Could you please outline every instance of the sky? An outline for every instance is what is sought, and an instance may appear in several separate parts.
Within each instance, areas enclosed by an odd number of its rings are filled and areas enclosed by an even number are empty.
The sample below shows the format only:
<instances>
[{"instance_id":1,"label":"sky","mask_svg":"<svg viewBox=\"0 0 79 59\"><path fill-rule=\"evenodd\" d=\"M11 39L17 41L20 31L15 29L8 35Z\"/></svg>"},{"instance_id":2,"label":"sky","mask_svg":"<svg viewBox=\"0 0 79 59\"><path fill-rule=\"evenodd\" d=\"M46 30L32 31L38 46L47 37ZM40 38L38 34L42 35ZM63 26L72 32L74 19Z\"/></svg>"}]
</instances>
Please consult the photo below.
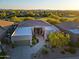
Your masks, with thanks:
<instances>
[{"instance_id":1,"label":"sky","mask_svg":"<svg viewBox=\"0 0 79 59\"><path fill-rule=\"evenodd\" d=\"M79 0L0 0L0 8L3 9L45 9L58 10L79 10Z\"/></svg>"}]
</instances>

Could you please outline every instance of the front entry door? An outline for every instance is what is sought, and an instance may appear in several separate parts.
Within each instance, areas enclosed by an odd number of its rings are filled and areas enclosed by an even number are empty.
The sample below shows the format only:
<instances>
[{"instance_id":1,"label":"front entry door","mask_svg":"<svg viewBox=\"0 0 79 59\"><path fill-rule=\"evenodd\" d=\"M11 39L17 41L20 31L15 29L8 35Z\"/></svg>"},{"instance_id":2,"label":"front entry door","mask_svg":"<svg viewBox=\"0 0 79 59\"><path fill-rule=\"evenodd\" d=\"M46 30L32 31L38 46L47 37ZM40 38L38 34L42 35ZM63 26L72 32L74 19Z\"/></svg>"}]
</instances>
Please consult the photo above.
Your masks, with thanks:
<instances>
[{"instance_id":1,"label":"front entry door","mask_svg":"<svg viewBox=\"0 0 79 59\"><path fill-rule=\"evenodd\" d=\"M34 35L43 36L44 34L44 32L42 28L34 28Z\"/></svg>"}]
</instances>

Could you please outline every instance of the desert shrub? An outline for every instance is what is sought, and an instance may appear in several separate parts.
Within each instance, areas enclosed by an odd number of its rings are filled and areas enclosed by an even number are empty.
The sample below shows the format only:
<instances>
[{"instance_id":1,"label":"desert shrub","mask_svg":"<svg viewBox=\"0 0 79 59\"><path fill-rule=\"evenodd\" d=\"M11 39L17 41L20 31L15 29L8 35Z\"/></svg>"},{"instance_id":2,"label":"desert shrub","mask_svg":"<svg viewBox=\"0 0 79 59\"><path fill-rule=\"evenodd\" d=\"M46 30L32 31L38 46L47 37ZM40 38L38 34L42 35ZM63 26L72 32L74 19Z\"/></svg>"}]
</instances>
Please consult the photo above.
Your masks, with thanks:
<instances>
[{"instance_id":1,"label":"desert shrub","mask_svg":"<svg viewBox=\"0 0 79 59\"><path fill-rule=\"evenodd\" d=\"M47 22L51 24L57 24L62 23L58 20L54 19L47 19Z\"/></svg>"},{"instance_id":2,"label":"desert shrub","mask_svg":"<svg viewBox=\"0 0 79 59\"><path fill-rule=\"evenodd\" d=\"M62 32L54 32L56 33L51 33L48 35L49 43L51 46L62 47L66 46L66 44L67 46L70 41L70 35L69 34L65 34Z\"/></svg>"},{"instance_id":3,"label":"desert shrub","mask_svg":"<svg viewBox=\"0 0 79 59\"><path fill-rule=\"evenodd\" d=\"M52 48L56 48L56 45L52 45Z\"/></svg>"},{"instance_id":4,"label":"desert shrub","mask_svg":"<svg viewBox=\"0 0 79 59\"><path fill-rule=\"evenodd\" d=\"M37 42L38 44L38 41L36 37L34 35L32 38L32 43L34 46Z\"/></svg>"},{"instance_id":5,"label":"desert shrub","mask_svg":"<svg viewBox=\"0 0 79 59\"><path fill-rule=\"evenodd\" d=\"M35 18L33 17L26 17L24 20L24 21L29 20L35 20Z\"/></svg>"},{"instance_id":6,"label":"desert shrub","mask_svg":"<svg viewBox=\"0 0 79 59\"><path fill-rule=\"evenodd\" d=\"M5 56L7 54L4 52L2 52L1 51L0 56ZM0 57L0 59L5 59L5 57Z\"/></svg>"},{"instance_id":7,"label":"desert shrub","mask_svg":"<svg viewBox=\"0 0 79 59\"><path fill-rule=\"evenodd\" d=\"M61 54L65 54L65 51L61 51Z\"/></svg>"},{"instance_id":8,"label":"desert shrub","mask_svg":"<svg viewBox=\"0 0 79 59\"><path fill-rule=\"evenodd\" d=\"M13 43L11 44L12 48L15 48L17 45Z\"/></svg>"},{"instance_id":9,"label":"desert shrub","mask_svg":"<svg viewBox=\"0 0 79 59\"><path fill-rule=\"evenodd\" d=\"M42 50L43 55L44 54L48 54L49 50L48 52L48 48L44 47Z\"/></svg>"},{"instance_id":10,"label":"desert shrub","mask_svg":"<svg viewBox=\"0 0 79 59\"><path fill-rule=\"evenodd\" d=\"M15 22L19 22L23 21L19 18L15 16L10 18L12 19L11 20Z\"/></svg>"},{"instance_id":11,"label":"desert shrub","mask_svg":"<svg viewBox=\"0 0 79 59\"><path fill-rule=\"evenodd\" d=\"M69 42L68 45L68 46L73 47L79 47L79 41L78 41L74 43L73 42Z\"/></svg>"},{"instance_id":12,"label":"desert shrub","mask_svg":"<svg viewBox=\"0 0 79 59\"><path fill-rule=\"evenodd\" d=\"M45 45L43 46L47 48L47 45Z\"/></svg>"},{"instance_id":13,"label":"desert shrub","mask_svg":"<svg viewBox=\"0 0 79 59\"><path fill-rule=\"evenodd\" d=\"M74 47L74 43L70 41L68 44L68 46L73 47Z\"/></svg>"},{"instance_id":14,"label":"desert shrub","mask_svg":"<svg viewBox=\"0 0 79 59\"><path fill-rule=\"evenodd\" d=\"M79 48L79 42L78 40L75 44L75 46Z\"/></svg>"},{"instance_id":15,"label":"desert shrub","mask_svg":"<svg viewBox=\"0 0 79 59\"><path fill-rule=\"evenodd\" d=\"M71 54L75 54L76 53L76 49L74 47L70 47L63 50L66 50L64 51L71 53Z\"/></svg>"}]
</instances>

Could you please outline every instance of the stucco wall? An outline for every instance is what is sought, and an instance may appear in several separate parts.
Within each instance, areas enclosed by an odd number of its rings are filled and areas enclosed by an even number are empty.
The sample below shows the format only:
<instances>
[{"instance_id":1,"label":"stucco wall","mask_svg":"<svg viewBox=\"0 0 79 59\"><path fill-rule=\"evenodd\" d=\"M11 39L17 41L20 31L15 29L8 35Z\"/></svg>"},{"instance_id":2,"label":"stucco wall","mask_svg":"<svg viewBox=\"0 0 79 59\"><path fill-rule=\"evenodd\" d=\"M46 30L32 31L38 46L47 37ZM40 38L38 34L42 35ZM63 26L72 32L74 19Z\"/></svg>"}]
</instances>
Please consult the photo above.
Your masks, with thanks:
<instances>
[{"instance_id":1,"label":"stucco wall","mask_svg":"<svg viewBox=\"0 0 79 59\"><path fill-rule=\"evenodd\" d=\"M30 45L32 40L32 36L30 35L26 35L28 36L12 36L11 39L14 44L21 45Z\"/></svg>"},{"instance_id":2,"label":"stucco wall","mask_svg":"<svg viewBox=\"0 0 79 59\"><path fill-rule=\"evenodd\" d=\"M58 32L59 30L59 29L53 26L49 26L45 27L45 36L46 40L49 33Z\"/></svg>"}]
</instances>

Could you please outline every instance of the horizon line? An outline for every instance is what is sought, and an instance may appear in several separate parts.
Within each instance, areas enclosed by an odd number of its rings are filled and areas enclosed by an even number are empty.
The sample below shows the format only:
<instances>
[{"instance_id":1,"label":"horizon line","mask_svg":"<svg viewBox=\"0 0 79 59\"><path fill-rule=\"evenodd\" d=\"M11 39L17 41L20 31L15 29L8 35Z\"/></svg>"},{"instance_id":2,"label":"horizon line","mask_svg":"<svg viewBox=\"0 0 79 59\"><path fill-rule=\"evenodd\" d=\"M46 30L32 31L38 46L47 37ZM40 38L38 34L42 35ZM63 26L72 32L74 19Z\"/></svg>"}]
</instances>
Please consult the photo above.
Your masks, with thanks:
<instances>
[{"instance_id":1,"label":"horizon line","mask_svg":"<svg viewBox=\"0 0 79 59\"><path fill-rule=\"evenodd\" d=\"M15 9L9 8L0 8L0 10L5 10L3 9L8 10L63 10L61 11L66 10L75 11L79 11L79 9L23 9L19 8Z\"/></svg>"}]
</instances>

